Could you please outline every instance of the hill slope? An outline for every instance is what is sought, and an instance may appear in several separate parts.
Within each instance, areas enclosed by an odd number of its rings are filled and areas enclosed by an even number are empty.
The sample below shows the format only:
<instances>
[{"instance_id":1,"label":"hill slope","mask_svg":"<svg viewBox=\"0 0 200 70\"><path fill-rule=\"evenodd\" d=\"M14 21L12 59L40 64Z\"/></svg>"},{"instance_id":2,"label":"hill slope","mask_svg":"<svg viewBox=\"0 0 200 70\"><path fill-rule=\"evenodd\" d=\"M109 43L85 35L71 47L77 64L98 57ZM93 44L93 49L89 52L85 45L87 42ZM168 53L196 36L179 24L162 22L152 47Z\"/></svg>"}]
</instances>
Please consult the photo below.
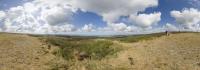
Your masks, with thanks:
<instances>
[{"instance_id":1,"label":"hill slope","mask_svg":"<svg viewBox=\"0 0 200 70\"><path fill-rule=\"evenodd\" d=\"M47 47L48 45L42 42L38 38L32 37L26 35L4 34L0 34L0 70L47 70L51 68L48 64L49 63L53 62L55 60L56 60L55 62L58 62L63 59L60 59L56 57L50 53L53 50L48 50Z\"/></svg>"},{"instance_id":2,"label":"hill slope","mask_svg":"<svg viewBox=\"0 0 200 70\"><path fill-rule=\"evenodd\" d=\"M169 36L165 36L157 38L153 39L155 40L142 41L135 43L120 43L128 49L121 52L120 51L118 58L111 59L110 61L114 66L118 67L122 67L122 69L127 69L127 70L131 69L140 70L200 70L200 34L192 33L184 33L180 34L173 34ZM135 63L131 66L126 63L130 63L130 60L127 58L132 58L133 63Z\"/></svg>"},{"instance_id":3,"label":"hill slope","mask_svg":"<svg viewBox=\"0 0 200 70\"><path fill-rule=\"evenodd\" d=\"M28 36L28 35L6 34L0 34L0 70L51 70L53 66L57 66L59 70L66 69L73 70L77 69L78 70L129 70L182 70L200 70L200 34L198 33L181 33L179 34L173 34L169 36L167 36L157 37L151 40L145 40L137 42L130 43L126 43L120 42L116 40L111 40L115 44L119 44L123 50L117 53L117 56L113 57L105 58L101 60L87 60L79 62L75 61L73 66L66 66L69 64L68 61L56 56L52 54L53 51L59 49L58 47L53 47L50 49L48 49L49 44L46 43L37 37ZM80 64L80 66L79 66L75 64Z\"/></svg>"}]
</instances>

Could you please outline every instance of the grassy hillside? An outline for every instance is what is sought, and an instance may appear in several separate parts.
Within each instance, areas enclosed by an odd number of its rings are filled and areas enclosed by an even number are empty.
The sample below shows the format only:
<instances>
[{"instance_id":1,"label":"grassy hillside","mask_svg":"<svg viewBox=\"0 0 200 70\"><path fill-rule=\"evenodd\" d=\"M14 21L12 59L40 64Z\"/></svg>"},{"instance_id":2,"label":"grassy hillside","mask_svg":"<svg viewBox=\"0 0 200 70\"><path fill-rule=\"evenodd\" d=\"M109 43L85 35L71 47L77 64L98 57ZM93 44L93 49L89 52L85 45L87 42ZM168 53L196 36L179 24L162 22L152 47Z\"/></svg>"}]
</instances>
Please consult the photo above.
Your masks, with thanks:
<instances>
[{"instance_id":1,"label":"grassy hillside","mask_svg":"<svg viewBox=\"0 0 200 70\"><path fill-rule=\"evenodd\" d=\"M132 42L136 42L146 40L151 40L155 38L160 37L165 35L165 33L157 33L153 34L148 34L140 35L128 36L120 38L114 38L114 40L117 39L118 41L130 43Z\"/></svg>"},{"instance_id":2,"label":"grassy hillside","mask_svg":"<svg viewBox=\"0 0 200 70\"><path fill-rule=\"evenodd\" d=\"M111 41L105 40L101 40L93 39L89 40L83 39L85 40L77 39L69 39L61 37L56 37L54 38L48 38L46 39L48 43L52 45L57 46L61 49L59 50L54 52L54 54L59 55L66 59L67 60L69 60L74 59L74 55L73 54L75 53L72 53L77 51L81 52L85 52L88 56L90 56L91 59L99 59L99 60L107 56L108 55L112 55L117 52L119 51L119 47L115 46L116 47L112 47L113 43Z\"/></svg>"},{"instance_id":3,"label":"grassy hillside","mask_svg":"<svg viewBox=\"0 0 200 70\"><path fill-rule=\"evenodd\" d=\"M20 34L14 34L0 33L0 70L31 70L29 69L36 70L200 70L200 33L183 33L174 33L169 36L167 36L163 33L150 34L144 35L140 35L121 37L104 38L102 37L91 37L93 38L83 37L49 36L30 35Z\"/></svg>"}]
</instances>

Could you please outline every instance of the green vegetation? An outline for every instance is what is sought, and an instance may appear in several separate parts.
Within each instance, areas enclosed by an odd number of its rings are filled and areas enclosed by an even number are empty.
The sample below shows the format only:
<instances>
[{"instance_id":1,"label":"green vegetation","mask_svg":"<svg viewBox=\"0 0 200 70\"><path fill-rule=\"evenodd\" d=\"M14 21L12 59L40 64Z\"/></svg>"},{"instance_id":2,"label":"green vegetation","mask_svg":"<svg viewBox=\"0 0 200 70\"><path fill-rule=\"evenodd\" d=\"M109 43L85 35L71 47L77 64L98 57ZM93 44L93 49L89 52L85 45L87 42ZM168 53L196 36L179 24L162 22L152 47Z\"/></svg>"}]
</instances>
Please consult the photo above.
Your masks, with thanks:
<instances>
[{"instance_id":1,"label":"green vegetation","mask_svg":"<svg viewBox=\"0 0 200 70\"><path fill-rule=\"evenodd\" d=\"M127 42L128 43L141 41L146 40L150 40L157 37L160 37L166 34L164 33L157 33L153 34L149 34L139 35L129 36L121 38L118 38L116 39L122 42Z\"/></svg>"},{"instance_id":2,"label":"green vegetation","mask_svg":"<svg viewBox=\"0 0 200 70\"><path fill-rule=\"evenodd\" d=\"M112 47L113 43L110 41L104 40L100 40L88 39L90 40L83 39L85 40L79 39L72 39L61 37L52 37L47 39L47 42L53 45L60 47L60 50L54 52L53 54L60 56L62 56L64 59L69 60L74 59L74 52L79 51L79 52L83 52L87 53L90 57L92 59L99 60L109 55L113 55L114 54L118 51L119 51L119 48L115 47Z\"/></svg>"}]
</instances>

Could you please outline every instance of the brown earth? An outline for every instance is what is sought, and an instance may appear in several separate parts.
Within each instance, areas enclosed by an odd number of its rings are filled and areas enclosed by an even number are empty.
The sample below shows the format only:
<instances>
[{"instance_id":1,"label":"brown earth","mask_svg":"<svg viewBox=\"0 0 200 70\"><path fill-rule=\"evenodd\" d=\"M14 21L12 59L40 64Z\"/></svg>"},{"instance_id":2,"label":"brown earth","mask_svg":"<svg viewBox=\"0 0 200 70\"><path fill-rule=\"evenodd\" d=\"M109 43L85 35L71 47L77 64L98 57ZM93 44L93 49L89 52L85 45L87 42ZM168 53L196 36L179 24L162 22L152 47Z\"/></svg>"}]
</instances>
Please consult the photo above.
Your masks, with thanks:
<instances>
[{"instance_id":1,"label":"brown earth","mask_svg":"<svg viewBox=\"0 0 200 70\"><path fill-rule=\"evenodd\" d=\"M38 39L34 37L31 37L26 35L22 35L6 34L0 34L0 70L47 70L51 69L51 65L50 67L49 63L63 62L64 62L63 59L58 58L50 53L54 50L53 49L57 49L55 47L51 50L49 50L47 49L47 45L43 45L46 43L43 43ZM61 64L63 63L59 63Z\"/></svg>"},{"instance_id":2,"label":"brown earth","mask_svg":"<svg viewBox=\"0 0 200 70\"><path fill-rule=\"evenodd\" d=\"M69 70L93 70L95 69L91 69L84 67L85 63L89 62L90 63L96 64L98 66L95 70L200 70L200 34L198 33L183 33L179 34L173 34L169 36L164 36L151 40L145 41L141 41L134 43L124 43L116 41L112 41L116 44L120 44L121 46L124 50L118 53L116 57L107 58L100 61L94 60L96 61L91 61L89 60L81 62L78 62L78 65L82 63L82 67L72 66L73 67ZM48 44L40 40L36 37L28 36L28 35L6 34L0 34L0 70L51 70L53 66L57 66L60 70L65 69L65 65L69 64L68 63L67 61L52 54L52 52L59 48L53 47L50 49L48 49ZM101 65L103 66L108 65L107 68L103 67L101 67Z\"/></svg>"},{"instance_id":3,"label":"brown earth","mask_svg":"<svg viewBox=\"0 0 200 70\"><path fill-rule=\"evenodd\" d=\"M121 43L123 46L127 48L128 49L119 53L117 58L109 59L108 63L119 69L119 68L123 70L125 69L128 70L200 70L200 34L192 33L184 33L182 34L173 34L169 36L165 36L151 40L147 41L143 41L136 43ZM127 64L131 62L128 58L132 58L133 65L129 64Z\"/></svg>"}]
</instances>

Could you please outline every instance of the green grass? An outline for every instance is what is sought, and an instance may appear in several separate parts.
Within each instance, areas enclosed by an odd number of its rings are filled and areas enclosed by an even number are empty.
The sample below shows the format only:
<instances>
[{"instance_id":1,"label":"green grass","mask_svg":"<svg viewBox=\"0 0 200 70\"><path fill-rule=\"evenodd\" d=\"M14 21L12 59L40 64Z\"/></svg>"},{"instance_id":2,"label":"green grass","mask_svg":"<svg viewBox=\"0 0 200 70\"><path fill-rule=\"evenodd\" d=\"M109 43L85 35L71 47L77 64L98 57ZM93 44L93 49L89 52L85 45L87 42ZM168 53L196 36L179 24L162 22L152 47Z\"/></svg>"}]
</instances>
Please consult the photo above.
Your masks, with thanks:
<instances>
[{"instance_id":1,"label":"green grass","mask_svg":"<svg viewBox=\"0 0 200 70\"><path fill-rule=\"evenodd\" d=\"M96 60L100 60L104 58L109 55L112 55L121 50L119 47L112 47L113 45L114 44L110 41L105 39L105 40L88 39L76 38L57 37L44 37L47 41L48 43L59 47L61 49L54 52L52 53L58 56L60 56L67 60L71 60L74 59L74 53L75 51L86 52L91 58L92 59ZM165 35L164 33L157 33L155 34L138 35L124 37L120 38L114 38L111 40L118 40L122 42L128 42L128 43L141 41L142 40L148 40Z\"/></svg>"},{"instance_id":2,"label":"green grass","mask_svg":"<svg viewBox=\"0 0 200 70\"><path fill-rule=\"evenodd\" d=\"M86 52L91 58L92 59L96 60L100 60L104 58L109 55L112 55L119 51L119 48L115 47L116 48L112 47L113 43L111 41L103 40L88 39L90 40L83 39L85 40L81 39L70 39L62 37L52 37L47 39L47 42L51 44L59 47L61 49L59 50L54 52L53 54L60 56L67 60L75 59L74 58L74 51Z\"/></svg>"},{"instance_id":3,"label":"green grass","mask_svg":"<svg viewBox=\"0 0 200 70\"><path fill-rule=\"evenodd\" d=\"M128 42L126 43L136 42L144 40L149 40L153 39L157 37L160 37L166 34L164 33L154 33L156 34L151 34L139 35L129 36L121 38L118 38L116 39L122 42Z\"/></svg>"}]
</instances>

